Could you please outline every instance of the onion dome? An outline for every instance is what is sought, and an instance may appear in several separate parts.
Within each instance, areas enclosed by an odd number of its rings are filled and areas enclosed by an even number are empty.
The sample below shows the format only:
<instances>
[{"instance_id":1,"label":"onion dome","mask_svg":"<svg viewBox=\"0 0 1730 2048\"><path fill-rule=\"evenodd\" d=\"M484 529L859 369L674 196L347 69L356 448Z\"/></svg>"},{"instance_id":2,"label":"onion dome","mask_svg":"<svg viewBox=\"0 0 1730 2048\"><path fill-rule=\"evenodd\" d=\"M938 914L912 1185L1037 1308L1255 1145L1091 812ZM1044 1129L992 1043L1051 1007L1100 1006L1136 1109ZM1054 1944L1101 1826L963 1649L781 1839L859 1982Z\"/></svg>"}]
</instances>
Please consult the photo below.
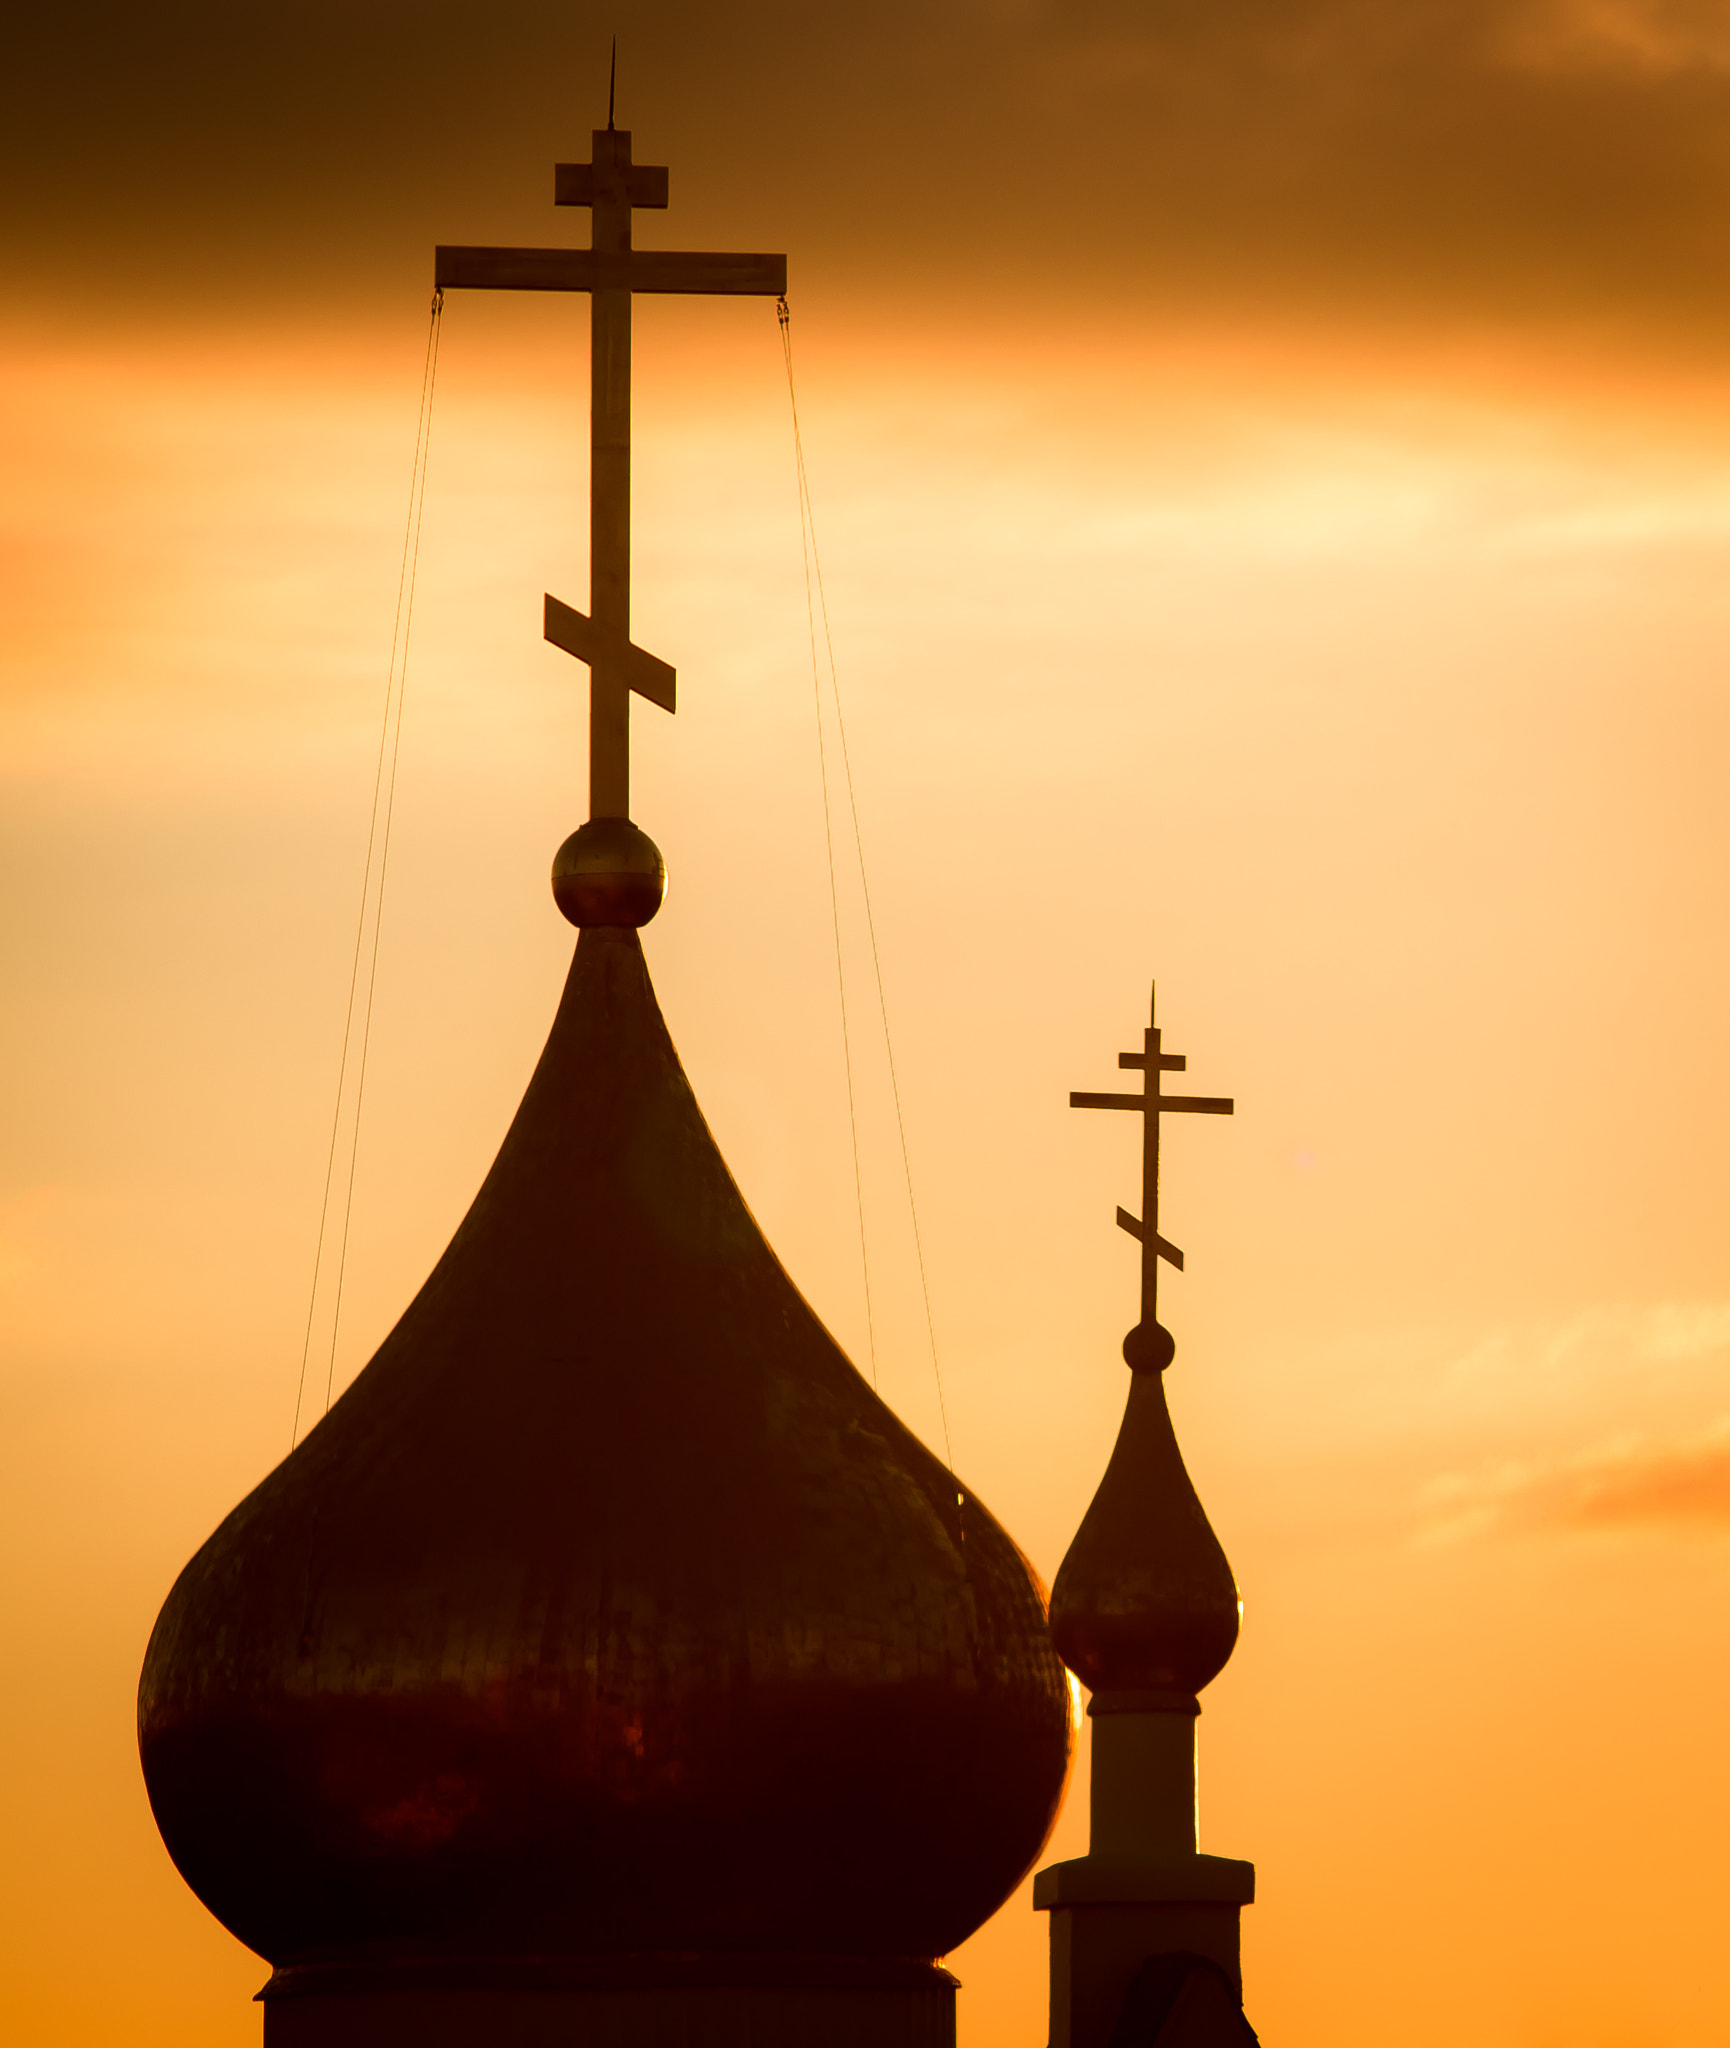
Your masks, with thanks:
<instances>
[{"instance_id":1,"label":"onion dome","mask_svg":"<svg viewBox=\"0 0 1730 2048\"><path fill-rule=\"evenodd\" d=\"M1240 1604L1232 1571L1184 1467L1158 1371L1133 1372L1128 1403L1107 1471L1055 1579L1051 1604L1051 1630L1059 1655L1094 1694L1164 1692L1193 1695L1218 1675L1233 1651L1240 1627Z\"/></svg>"},{"instance_id":2,"label":"onion dome","mask_svg":"<svg viewBox=\"0 0 1730 2048\"><path fill-rule=\"evenodd\" d=\"M1162 1118L1171 1114L1232 1115L1231 1098L1168 1093L1162 1076L1187 1069L1187 1058L1164 1051L1154 990L1140 1050L1119 1054L1118 1065L1144 1077L1139 1093L1073 1091L1070 1106L1135 1113L1142 1118L1142 1216L1117 1211L1117 1221L1141 1246L1141 1317L1124 1339L1123 1355L1131 1370L1131 1388L1120 1432L1103 1480L1054 1582L1050 1617L1053 1638L1065 1663L1093 1693L1193 1695L1219 1674L1232 1653L1240 1627L1240 1604L1232 1572L1185 1469L1165 1399L1163 1375L1175 1356L1175 1341L1156 1316L1160 1261L1183 1268L1184 1256L1159 1230L1159 1157Z\"/></svg>"},{"instance_id":3,"label":"onion dome","mask_svg":"<svg viewBox=\"0 0 1730 2048\"><path fill-rule=\"evenodd\" d=\"M625 918L584 928L549 1042L500 1153L449 1248L372 1361L304 1442L231 1513L179 1576L155 1625L139 1686L139 1739L151 1804L174 1862L208 1908L285 1976L397 1959L754 1956L935 1959L984 1922L1036 1859L1061 1803L1073 1740L1069 1694L1034 1571L1001 1527L874 1395L797 1291L756 1226L697 1107L652 992L637 932Z\"/></svg>"}]
</instances>

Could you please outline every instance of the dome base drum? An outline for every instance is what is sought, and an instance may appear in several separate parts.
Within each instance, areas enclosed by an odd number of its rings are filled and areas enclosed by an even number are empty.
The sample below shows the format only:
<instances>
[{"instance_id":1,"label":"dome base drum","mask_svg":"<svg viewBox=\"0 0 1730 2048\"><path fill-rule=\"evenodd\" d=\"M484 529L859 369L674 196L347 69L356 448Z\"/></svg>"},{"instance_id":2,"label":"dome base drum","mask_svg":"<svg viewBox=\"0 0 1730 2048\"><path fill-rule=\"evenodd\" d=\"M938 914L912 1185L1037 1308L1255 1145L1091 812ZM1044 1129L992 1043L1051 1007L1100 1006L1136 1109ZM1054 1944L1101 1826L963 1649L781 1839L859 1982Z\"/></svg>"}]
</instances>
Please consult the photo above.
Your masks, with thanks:
<instances>
[{"instance_id":1,"label":"dome base drum","mask_svg":"<svg viewBox=\"0 0 1730 2048\"><path fill-rule=\"evenodd\" d=\"M278 1971L259 1995L264 2008L264 2048L542 2048L578 2041L585 2048L641 2048L645 2040L688 2048L833 2048L954 2048L956 1980L937 1965L858 1958L763 1957L735 1967L716 1967L714 1960L652 1955L574 1964L532 1959L483 1965L444 1962L412 1968L375 1967Z\"/></svg>"}]
</instances>

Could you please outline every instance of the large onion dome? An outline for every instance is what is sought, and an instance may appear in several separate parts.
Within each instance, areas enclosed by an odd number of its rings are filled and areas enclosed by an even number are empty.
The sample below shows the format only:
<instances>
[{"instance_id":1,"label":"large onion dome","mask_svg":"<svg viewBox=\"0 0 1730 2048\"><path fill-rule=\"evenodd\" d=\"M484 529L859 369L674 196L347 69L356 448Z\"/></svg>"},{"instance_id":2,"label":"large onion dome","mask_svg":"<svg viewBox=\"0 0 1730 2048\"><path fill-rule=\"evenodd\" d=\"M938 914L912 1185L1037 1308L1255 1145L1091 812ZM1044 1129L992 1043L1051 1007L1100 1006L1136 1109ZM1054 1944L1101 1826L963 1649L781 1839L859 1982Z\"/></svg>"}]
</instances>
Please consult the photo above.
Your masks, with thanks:
<instances>
[{"instance_id":1,"label":"large onion dome","mask_svg":"<svg viewBox=\"0 0 1730 2048\"><path fill-rule=\"evenodd\" d=\"M1072 1744L1069 1696L1034 1571L993 1518L877 1399L800 1296L755 1225L703 1121L658 1010L634 928L585 928L548 1045L498 1158L447 1252L370 1364L307 1439L232 1512L178 1578L151 1637L139 1693L140 1746L153 1809L175 1863L212 1912L285 1975L413 1957L940 1956L984 1921L1037 1858L1061 1802Z\"/></svg>"}]
</instances>

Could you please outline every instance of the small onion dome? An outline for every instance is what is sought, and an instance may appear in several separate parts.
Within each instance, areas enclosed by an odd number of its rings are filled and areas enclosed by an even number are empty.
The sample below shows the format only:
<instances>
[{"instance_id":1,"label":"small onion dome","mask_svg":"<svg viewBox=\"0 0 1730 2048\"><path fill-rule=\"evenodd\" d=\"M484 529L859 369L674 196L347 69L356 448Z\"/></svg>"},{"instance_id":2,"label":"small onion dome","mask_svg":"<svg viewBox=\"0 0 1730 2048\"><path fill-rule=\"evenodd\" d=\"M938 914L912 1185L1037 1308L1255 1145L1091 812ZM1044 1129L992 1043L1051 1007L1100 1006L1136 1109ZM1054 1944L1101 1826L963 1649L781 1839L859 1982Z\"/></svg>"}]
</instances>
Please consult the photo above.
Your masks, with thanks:
<instances>
[{"instance_id":1,"label":"small onion dome","mask_svg":"<svg viewBox=\"0 0 1730 2048\"><path fill-rule=\"evenodd\" d=\"M635 930L585 928L548 1045L499 1156L448 1250L372 1361L306 1440L225 1520L176 1581L151 1637L138 1694L142 1762L158 1826L187 1883L238 1937L288 1973L401 1960L618 1959L784 1956L931 1960L981 1925L1038 1857L1062 1800L1073 1742L1068 1690L1035 1574L1003 1529L872 1393L806 1304L758 1231L699 1112L655 1002Z\"/></svg>"},{"instance_id":2,"label":"small onion dome","mask_svg":"<svg viewBox=\"0 0 1730 2048\"><path fill-rule=\"evenodd\" d=\"M1231 1569L1185 1469L1167 1407L1161 1370L1172 1354L1167 1337L1156 1365L1132 1371L1126 1411L1107 1471L1053 1584L1050 1613L1052 1636L1065 1663L1091 1691L1195 1694L1218 1674L1233 1652L1240 1626L1240 1604ZM1150 1352L1166 1333L1155 1324Z\"/></svg>"}]
</instances>

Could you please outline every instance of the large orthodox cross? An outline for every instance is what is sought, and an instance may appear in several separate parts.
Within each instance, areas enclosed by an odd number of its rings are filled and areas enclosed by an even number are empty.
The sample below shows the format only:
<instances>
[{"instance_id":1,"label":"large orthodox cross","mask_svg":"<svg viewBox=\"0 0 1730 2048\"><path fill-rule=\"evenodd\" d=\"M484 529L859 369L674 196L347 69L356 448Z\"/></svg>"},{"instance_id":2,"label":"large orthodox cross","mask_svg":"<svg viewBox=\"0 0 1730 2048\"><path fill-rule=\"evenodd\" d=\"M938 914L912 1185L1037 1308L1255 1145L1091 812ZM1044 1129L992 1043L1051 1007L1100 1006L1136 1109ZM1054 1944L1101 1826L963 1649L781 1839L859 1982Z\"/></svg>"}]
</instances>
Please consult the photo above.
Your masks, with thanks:
<instances>
[{"instance_id":1,"label":"large orthodox cross","mask_svg":"<svg viewBox=\"0 0 1730 2048\"><path fill-rule=\"evenodd\" d=\"M1139 1111L1144 1116L1142 1217L1138 1219L1119 1206L1116 1215L1117 1224L1141 1243L1141 1326L1150 1336L1157 1322L1158 1261L1162 1257L1182 1271L1185 1255L1158 1232L1160 1117L1166 1113L1234 1114L1234 1099L1164 1094L1160 1085L1161 1073L1186 1071L1186 1057L1161 1051L1161 1033L1156 1024L1156 988L1150 995L1150 1019L1142 1051L1119 1053L1118 1067L1145 1073L1142 1093L1071 1092L1070 1107Z\"/></svg>"},{"instance_id":2,"label":"large orthodox cross","mask_svg":"<svg viewBox=\"0 0 1730 2048\"><path fill-rule=\"evenodd\" d=\"M590 615L585 615L548 594L544 612L544 636L591 668L590 731L590 816L629 817L629 701L632 690L672 712L675 704L675 669L630 642L630 384L632 293L639 292L785 296L787 259L782 255L634 251L632 244L632 209L668 206L668 169L632 164L630 131L618 130L594 130L591 163L556 165L554 203L592 209L591 249L519 249L440 246L435 253L435 284L439 287L588 292L591 296Z\"/></svg>"}]
</instances>

